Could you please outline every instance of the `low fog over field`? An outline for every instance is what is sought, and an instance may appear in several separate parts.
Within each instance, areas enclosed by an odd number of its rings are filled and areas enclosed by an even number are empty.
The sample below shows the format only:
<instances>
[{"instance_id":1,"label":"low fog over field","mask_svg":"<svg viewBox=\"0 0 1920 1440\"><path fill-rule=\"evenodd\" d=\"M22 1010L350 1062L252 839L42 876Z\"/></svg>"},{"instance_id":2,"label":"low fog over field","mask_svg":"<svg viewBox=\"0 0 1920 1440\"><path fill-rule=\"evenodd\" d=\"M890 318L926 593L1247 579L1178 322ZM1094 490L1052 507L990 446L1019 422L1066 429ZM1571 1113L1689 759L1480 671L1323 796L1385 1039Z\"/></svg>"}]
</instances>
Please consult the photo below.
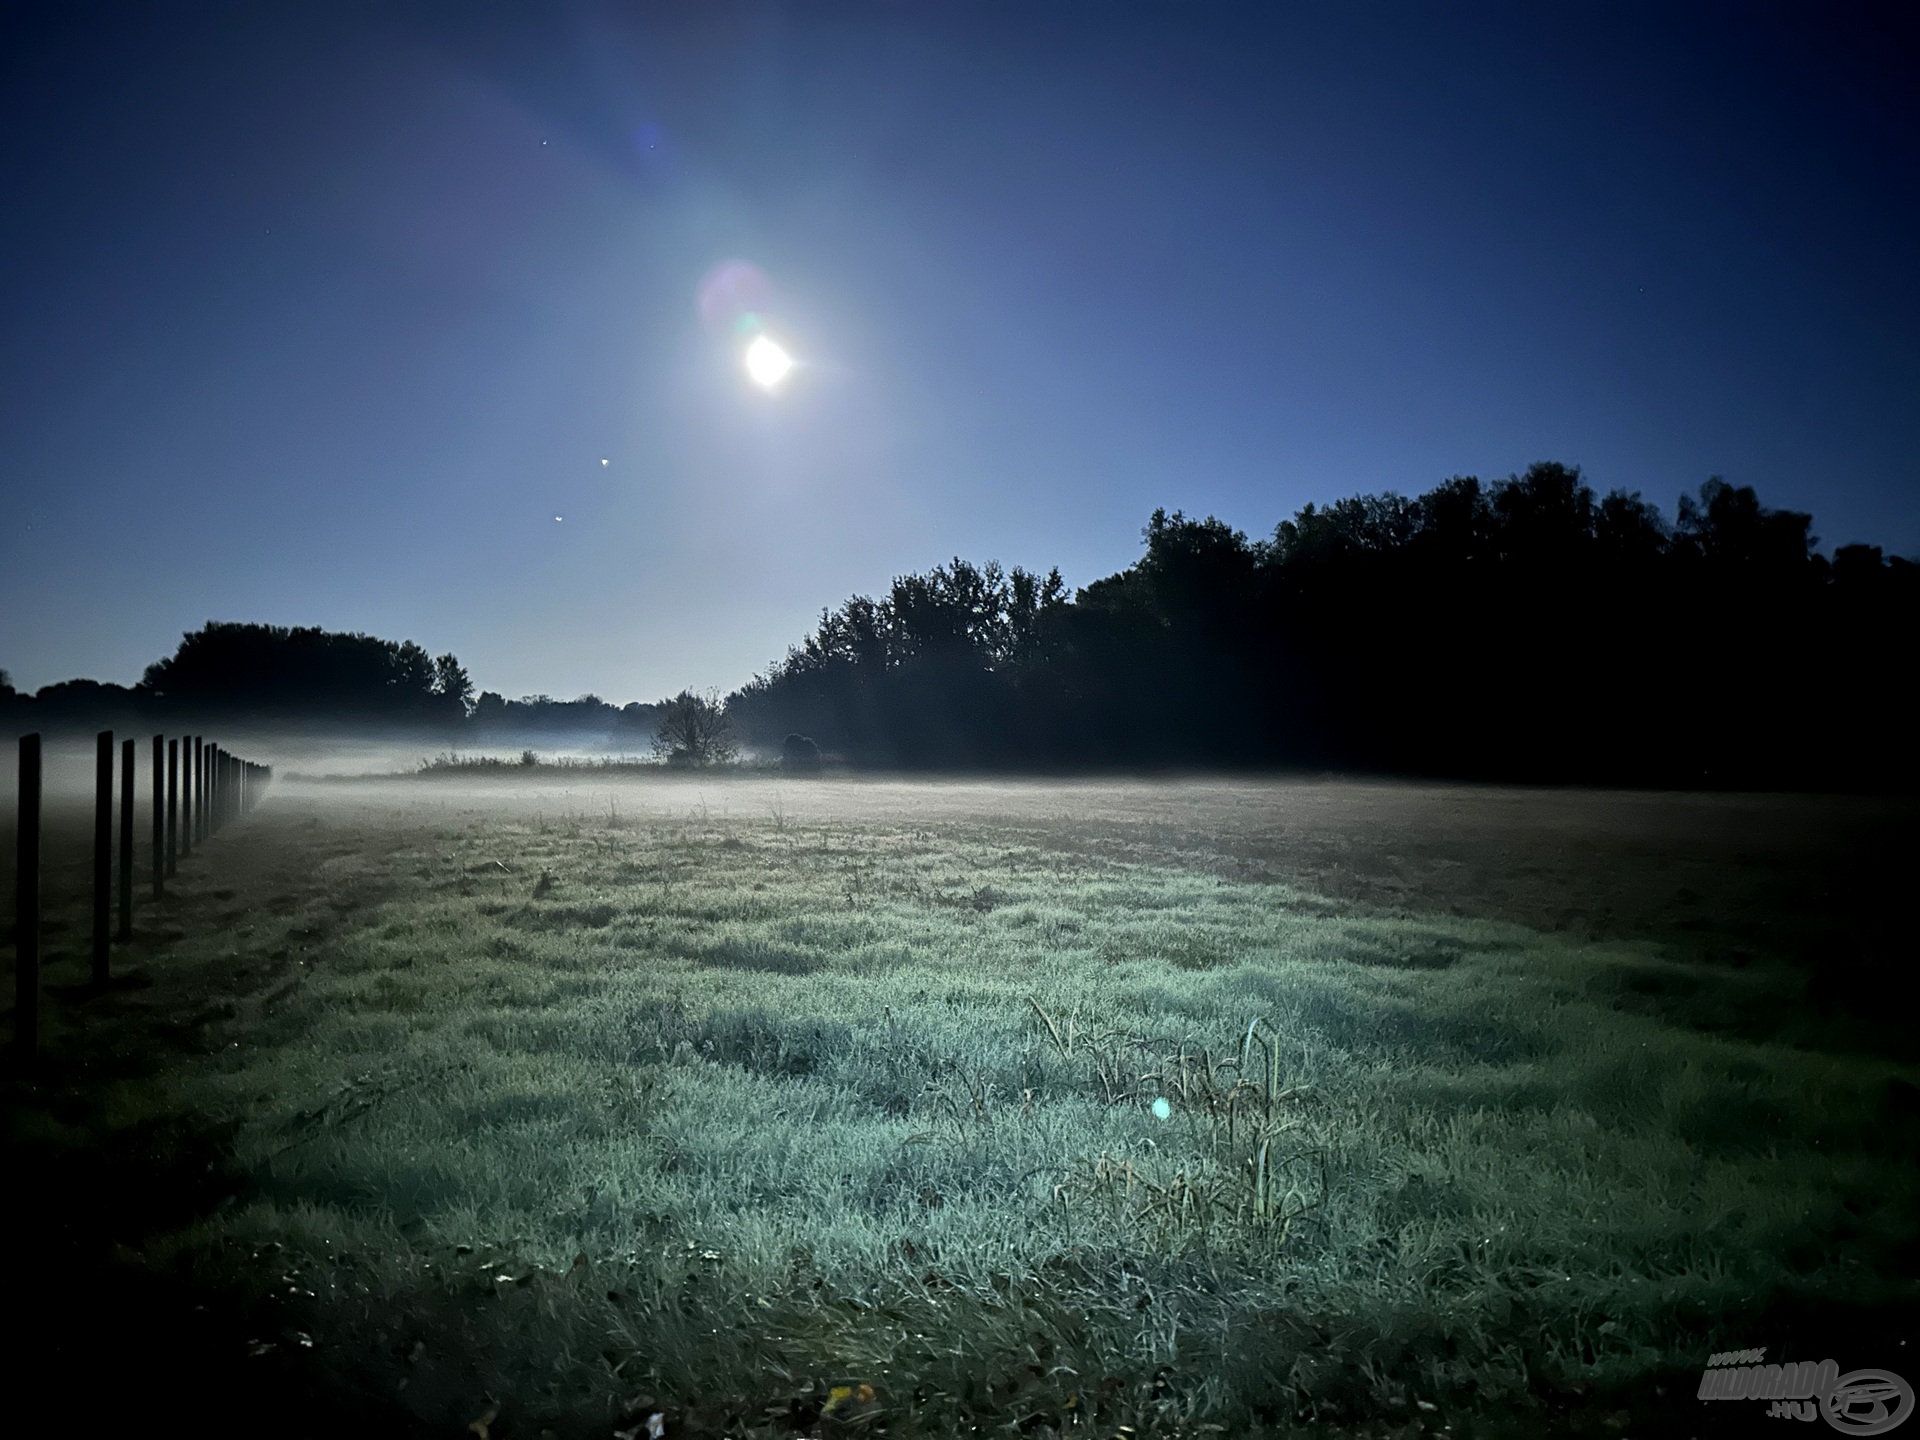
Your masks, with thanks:
<instances>
[{"instance_id":1,"label":"low fog over field","mask_svg":"<svg viewBox=\"0 0 1920 1440\"><path fill-rule=\"evenodd\" d=\"M521 766L519 750L499 750L500 770L421 771L435 756L416 743L241 726L226 728L234 751L275 766L274 798L376 822L385 812L428 810L465 824L510 821L662 823L693 814L750 827L778 818L813 824L955 822L1064 847L1179 855L1187 864L1244 879L1288 879L1358 903L1500 918L1594 937L1657 934L1746 953L1756 947L1810 964L1877 957L1897 944L1902 876L1914 857L1914 802L1897 798L1606 791L1301 777L1187 776L1080 780L783 773L755 768L686 774L638 756L536 751L537 765ZM93 779L92 746L73 737L47 744L48 866L80 884L88 852ZM144 848L149 830L146 736L139 739L135 834ZM0 862L11 867L13 790L0 791Z\"/></svg>"}]
</instances>

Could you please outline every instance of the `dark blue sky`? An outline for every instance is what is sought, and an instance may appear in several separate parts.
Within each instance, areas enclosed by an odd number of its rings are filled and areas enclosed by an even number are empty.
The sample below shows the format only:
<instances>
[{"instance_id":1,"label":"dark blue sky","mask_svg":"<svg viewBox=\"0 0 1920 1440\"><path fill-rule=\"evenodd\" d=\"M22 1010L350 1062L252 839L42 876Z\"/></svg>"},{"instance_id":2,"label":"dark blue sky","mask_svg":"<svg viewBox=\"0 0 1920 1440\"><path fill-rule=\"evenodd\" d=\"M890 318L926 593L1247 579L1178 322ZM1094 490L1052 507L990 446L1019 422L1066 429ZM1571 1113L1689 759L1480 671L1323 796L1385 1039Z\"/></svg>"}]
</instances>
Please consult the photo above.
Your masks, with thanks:
<instances>
[{"instance_id":1,"label":"dark blue sky","mask_svg":"<svg viewBox=\"0 0 1920 1440\"><path fill-rule=\"evenodd\" d=\"M1662 504L1716 472L1814 516L1821 538L1920 554L1920 111L1906 7L1031 4L152 6L7 8L0 36L0 662L24 688L79 674L126 681L209 617L362 629L458 653L484 688L630 699L743 680L802 634L821 607L957 553L1095 578L1130 563L1153 506L1214 513L1258 535L1306 502L1563 459ZM804 364L779 395L756 390L696 304L703 276L730 258L756 265L775 287L764 310Z\"/></svg>"}]
</instances>

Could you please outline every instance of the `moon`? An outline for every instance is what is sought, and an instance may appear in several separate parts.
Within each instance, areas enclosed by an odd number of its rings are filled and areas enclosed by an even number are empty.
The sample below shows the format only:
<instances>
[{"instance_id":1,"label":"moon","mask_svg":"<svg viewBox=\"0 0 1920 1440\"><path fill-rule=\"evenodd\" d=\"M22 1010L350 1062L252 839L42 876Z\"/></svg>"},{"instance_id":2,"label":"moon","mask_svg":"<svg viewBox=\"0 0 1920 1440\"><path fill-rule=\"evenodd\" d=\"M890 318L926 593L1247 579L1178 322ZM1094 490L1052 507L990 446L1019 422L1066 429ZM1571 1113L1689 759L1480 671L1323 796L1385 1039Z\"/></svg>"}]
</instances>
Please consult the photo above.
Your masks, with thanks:
<instances>
[{"instance_id":1,"label":"moon","mask_svg":"<svg viewBox=\"0 0 1920 1440\"><path fill-rule=\"evenodd\" d=\"M770 391L777 389L796 364L793 357L775 341L763 334L754 338L744 353L744 363L749 376L755 383Z\"/></svg>"}]
</instances>

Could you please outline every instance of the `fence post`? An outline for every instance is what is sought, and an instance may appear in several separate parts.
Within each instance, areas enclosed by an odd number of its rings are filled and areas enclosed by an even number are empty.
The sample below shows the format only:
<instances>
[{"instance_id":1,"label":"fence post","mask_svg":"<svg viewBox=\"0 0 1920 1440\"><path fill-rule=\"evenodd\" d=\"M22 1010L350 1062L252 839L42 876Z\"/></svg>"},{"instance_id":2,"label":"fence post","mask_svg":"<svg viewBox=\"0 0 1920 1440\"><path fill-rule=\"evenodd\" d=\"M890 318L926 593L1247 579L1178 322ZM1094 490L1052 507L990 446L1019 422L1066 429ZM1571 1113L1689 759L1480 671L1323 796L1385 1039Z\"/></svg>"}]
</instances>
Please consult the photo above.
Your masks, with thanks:
<instances>
[{"instance_id":1,"label":"fence post","mask_svg":"<svg viewBox=\"0 0 1920 1440\"><path fill-rule=\"evenodd\" d=\"M97 985L105 984L108 978L109 924L112 851L112 821L114 756L112 730L103 730L96 735L96 788L94 822L93 869L92 981Z\"/></svg>"},{"instance_id":2,"label":"fence post","mask_svg":"<svg viewBox=\"0 0 1920 1440\"><path fill-rule=\"evenodd\" d=\"M206 808L208 839L219 827L220 819L217 807L220 800L220 779L218 771L219 746L210 742L204 748L203 754L210 805Z\"/></svg>"},{"instance_id":3,"label":"fence post","mask_svg":"<svg viewBox=\"0 0 1920 1440\"><path fill-rule=\"evenodd\" d=\"M165 743L162 734L152 736L152 829L153 897L156 903L164 898L165 856L165 812L164 791Z\"/></svg>"},{"instance_id":4,"label":"fence post","mask_svg":"<svg viewBox=\"0 0 1920 1440\"><path fill-rule=\"evenodd\" d=\"M121 744L120 821L118 887L119 918L118 939L123 942L130 940L132 932L132 899L133 885L135 740L129 736Z\"/></svg>"},{"instance_id":5,"label":"fence post","mask_svg":"<svg viewBox=\"0 0 1920 1440\"><path fill-rule=\"evenodd\" d=\"M209 818L207 809L208 789L205 782L205 763L206 747L204 737L194 735L190 741L193 756L192 763L200 788L201 803L195 819L195 829L199 838L205 839L209 832L208 825Z\"/></svg>"},{"instance_id":6,"label":"fence post","mask_svg":"<svg viewBox=\"0 0 1920 1440\"><path fill-rule=\"evenodd\" d=\"M166 846L166 874L171 877L177 873L179 825L178 790L182 740L175 738L167 741Z\"/></svg>"},{"instance_id":7,"label":"fence post","mask_svg":"<svg viewBox=\"0 0 1920 1440\"><path fill-rule=\"evenodd\" d=\"M19 755L16 868L16 987L14 1030L16 1052L23 1065L33 1062L38 1052L40 983L40 862L42 779L42 737L36 733L20 737Z\"/></svg>"},{"instance_id":8,"label":"fence post","mask_svg":"<svg viewBox=\"0 0 1920 1440\"><path fill-rule=\"evenodd\" d=\"M197 835L196 824L199 812L204 806L204 794L199 791L190 756L191 738L183 737L181 741L181 761L179 781L179 811L180 819L176 849L177 858L184 859L191 855Z\"/></svg>"}]
</instances>

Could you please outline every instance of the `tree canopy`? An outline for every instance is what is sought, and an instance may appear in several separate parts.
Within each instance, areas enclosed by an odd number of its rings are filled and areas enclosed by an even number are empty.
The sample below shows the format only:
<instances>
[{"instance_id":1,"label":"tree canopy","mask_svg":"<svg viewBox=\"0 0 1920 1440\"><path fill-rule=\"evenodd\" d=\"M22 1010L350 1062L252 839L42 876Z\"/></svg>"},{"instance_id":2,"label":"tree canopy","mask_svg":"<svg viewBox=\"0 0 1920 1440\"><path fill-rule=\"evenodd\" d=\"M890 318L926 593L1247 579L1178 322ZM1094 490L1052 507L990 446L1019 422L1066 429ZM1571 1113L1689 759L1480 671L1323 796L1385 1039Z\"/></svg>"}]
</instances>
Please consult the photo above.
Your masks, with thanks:
<instances>
[{"instance_id":1,"label":"tree canopy","mask_svg":"<svg viewBox=\"0 0 1920 1440\"><path fill-rule=\"evenodd\" d=\"M1459 475L1414 498L1387 492L1305 507L1256 540L1214 518L1154 511L1136 563L1069 596L1060 578L960 560L896 580L882 598L852 597L729 702L744 736L760 745L800 731L855 762L914 766L1289 765L1518 779L1691 784L1870 783L1912 777L1910 644L1920 613L1920 567L1858 544L1821 556L1809 514L1765 507L1752 489L1714 478L1680 501L1672 524L1636 492L1596 493L1576 468L1548 461L1492 483Z\"/></svg>"}]
</instances>

